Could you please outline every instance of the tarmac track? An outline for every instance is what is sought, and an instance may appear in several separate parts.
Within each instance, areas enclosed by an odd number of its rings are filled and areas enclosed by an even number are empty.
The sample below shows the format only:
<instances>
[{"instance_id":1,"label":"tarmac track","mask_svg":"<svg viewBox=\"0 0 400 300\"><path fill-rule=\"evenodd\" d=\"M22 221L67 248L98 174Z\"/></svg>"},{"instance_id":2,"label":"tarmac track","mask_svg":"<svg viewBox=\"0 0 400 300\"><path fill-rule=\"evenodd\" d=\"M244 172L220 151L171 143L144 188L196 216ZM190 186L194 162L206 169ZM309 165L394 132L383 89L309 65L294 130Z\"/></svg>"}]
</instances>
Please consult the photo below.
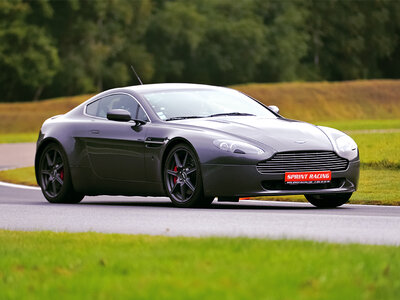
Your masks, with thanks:
<instances>
[{"instance_id":1,"label":"tarmac track","mask_svg":"<svg viewBox=\"0 0 400 300\"><path fill-rule=\"evenodd\" d=\"M175 236L214 236L270 238L302 239L346 243L400 245L400 207L359 205L347 205L334 209L318 209L307 203L297 203L244 200L234 204L214 202L209 209L191 209L175 208L167 198L140 197L119 197L111 196L85 197L81 203L72 205L47 203L38 188L29 188L0 183L0 228L4 229L29 231L46 230L61 232L85 232L89 231L109 233L140 234Z\"/></svg>"}]
</instances>

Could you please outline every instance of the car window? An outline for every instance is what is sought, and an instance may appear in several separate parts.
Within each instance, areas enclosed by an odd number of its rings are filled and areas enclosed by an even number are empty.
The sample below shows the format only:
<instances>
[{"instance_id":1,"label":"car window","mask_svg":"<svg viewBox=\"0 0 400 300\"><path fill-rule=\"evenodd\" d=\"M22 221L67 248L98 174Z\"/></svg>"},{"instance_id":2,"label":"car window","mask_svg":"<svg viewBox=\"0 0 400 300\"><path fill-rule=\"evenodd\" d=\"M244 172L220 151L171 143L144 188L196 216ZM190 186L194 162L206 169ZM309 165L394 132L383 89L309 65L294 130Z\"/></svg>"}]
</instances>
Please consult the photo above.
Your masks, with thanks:
<instances>
[{"instance_id":1,"label":"car window","mask_svg":"<svg viewBox=\"0 0 400 300\"><path fill-rule=\"evenodd\" d=\"M136 100L131 97L127 95L121 94L117 94L115 95L107 96L89 104L87 107L86 112L88 115L100 117L105 118L107 117L107 112L113 109L124 109L130 112L132 119L136 118L140 107Z\"/></svg>"},{"instance_id":2,"label":"car window","mask_svg":"<svg viewBox=\"0 0 400 300\"><path fill-rule=\"evenodd\" d=\"M187 90L170 90L144 93L143 95L148 101L160 119L165 120L170 118L194 116L203 117L211 116L215 114L234 113L240 113L253 115L261 117L272 118L276 118L276 116L264 106L253 99L237 91L228 89L189 89Z\"/></svg>"}]
</instances>

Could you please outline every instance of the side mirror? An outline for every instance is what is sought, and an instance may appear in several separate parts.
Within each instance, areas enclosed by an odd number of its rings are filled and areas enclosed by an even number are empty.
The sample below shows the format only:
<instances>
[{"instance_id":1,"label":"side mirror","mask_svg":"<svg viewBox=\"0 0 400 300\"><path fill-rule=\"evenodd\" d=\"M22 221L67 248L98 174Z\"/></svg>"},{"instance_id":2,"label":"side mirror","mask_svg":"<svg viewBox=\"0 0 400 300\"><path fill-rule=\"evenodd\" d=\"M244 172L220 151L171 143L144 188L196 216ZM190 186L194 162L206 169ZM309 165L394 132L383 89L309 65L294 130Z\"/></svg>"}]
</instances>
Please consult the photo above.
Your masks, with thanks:
<instances>
[{"instance_id":1,"label":"side mirror","mask_svg":"<svg viewBox=\"0 0 400 300\"><path fill-rule=\"evenodd\" d=\"M109 120L126 122L131 120L131 114L127 110L121 109L111 109L111 110L107 112L107 119Z\"/></svg>"},{"instance_id":2,"label":"side mirror","mask_svg":"<svg viewBox=\"0 0 400 300\"><path fill-rule=\"evenodd\" d=\"M271 105L267 107L274 112L274 113L279 114L279 108L278 107L274 105Z\"/></svg>"}]
</instances>

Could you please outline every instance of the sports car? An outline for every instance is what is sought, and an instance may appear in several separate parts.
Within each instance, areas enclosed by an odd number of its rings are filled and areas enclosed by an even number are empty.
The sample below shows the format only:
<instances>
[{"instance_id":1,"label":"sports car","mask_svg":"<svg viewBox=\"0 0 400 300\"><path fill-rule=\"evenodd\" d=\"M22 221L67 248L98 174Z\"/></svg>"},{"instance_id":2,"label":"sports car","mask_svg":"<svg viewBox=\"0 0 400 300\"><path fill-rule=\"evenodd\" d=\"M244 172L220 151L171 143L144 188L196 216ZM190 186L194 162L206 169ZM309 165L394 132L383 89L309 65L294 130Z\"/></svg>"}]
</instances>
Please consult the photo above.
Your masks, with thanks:
<instances>
[{"instance_id":1,"label":"sports car","mask_svg":"<svg viewBox=\"0 0 400 300\"><path fill-rule=\"evenodd\" d=\"M277 106L268 106L236 90L208 85L163 83L142 85L112 89L98 94L63 115L55 116L45 121L40 130L35 159L35 169L37 181L46 199L52 203L78 203L87 195L168 196L176 207L208 206L217 196L218 200L237 202L240 198L279 195L304 195L309 202L318 207L336 207L346 203L357 188L359 176L359 152L356 143L344 133L334 129L285 118L279 114Z\"/></svg>"}]
</instances>

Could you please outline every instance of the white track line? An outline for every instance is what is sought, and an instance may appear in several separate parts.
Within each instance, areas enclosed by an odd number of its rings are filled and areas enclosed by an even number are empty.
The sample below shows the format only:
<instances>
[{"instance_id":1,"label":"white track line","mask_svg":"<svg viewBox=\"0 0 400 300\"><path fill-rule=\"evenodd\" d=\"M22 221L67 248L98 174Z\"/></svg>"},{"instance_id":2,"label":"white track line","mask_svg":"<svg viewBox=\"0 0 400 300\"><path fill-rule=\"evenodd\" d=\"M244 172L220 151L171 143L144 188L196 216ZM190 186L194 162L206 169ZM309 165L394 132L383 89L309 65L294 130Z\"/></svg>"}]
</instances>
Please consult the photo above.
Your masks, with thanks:
<instances>
[{"instance_id":1,"label":"white track line","mask_svg":"<svg viewBox=\"0 0 400 300\"><path fill-rule=\"evenodd\" d=\"M27 189L36 190L40 190L40 188L38 187L24 185L16 184L9 183L0 181L0 186L4 186L14 188Z\"/></svg>"}]
</instances>

